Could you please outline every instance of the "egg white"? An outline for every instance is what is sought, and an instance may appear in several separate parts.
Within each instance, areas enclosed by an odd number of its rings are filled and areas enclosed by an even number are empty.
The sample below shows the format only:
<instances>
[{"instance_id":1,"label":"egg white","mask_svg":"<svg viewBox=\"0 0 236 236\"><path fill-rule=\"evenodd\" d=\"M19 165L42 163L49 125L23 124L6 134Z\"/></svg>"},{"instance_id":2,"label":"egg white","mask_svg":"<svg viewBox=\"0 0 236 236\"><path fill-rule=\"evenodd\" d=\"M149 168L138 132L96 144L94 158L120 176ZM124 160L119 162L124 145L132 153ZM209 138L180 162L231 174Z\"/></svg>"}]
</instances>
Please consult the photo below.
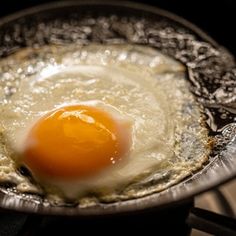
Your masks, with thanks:
<instances>
[{"instance_id":1,"label":"egg white","mask_svg":"<svg viewBox=\"0 0 236 236\"><path fill-rule=\"evenodd\" d=\"M33 64L36 72L18 80L17 92L6 99L6 103L1 105L1 131L10 153L15 153L16 161L25 134L34 122L47 112L64 105L87 103L105 110L113 115L117 121L129 123L132 128L132 144L128 157L123 162L106 169L102 172L89 178L71 181L69 182L62 179L45 179L34 176L48 192L56 195L61 193L65 198L76 199L91 192L107 200L114 200L123 190L123 198L139 196L163 189L175 183L202 165L209 153L207 132L205 128L201 126L201 113L198 105L189 91L185 76L184 68L181 64L153 49L143 46L121 45L92 45L90 46L52 49L48 47L42 49L38 54L37 63L28 59L28 63L20 66L28 68ZM169 182L165 184L161 182L149 191L140 189L133 191L131 185L136 189L137 183L152 175L159 173L167 173L171 168L175 171ZM52 59L53 63L46 62L41 56L46 52ZM10 58L16 61L25 56L21 51L22 55ZM24 179L14 181L19 185L23 182L30 182ZM32 187L29 183L24 191L30 191ZM197 142L197 149L188 145ZM16 173L14 165L8 172ZM8 177L3 174L0 178L0 182ZM0 163L0 172L4 173L3 169L4 165ZM38 64L40 60L45 63ZM184 152L184 148L190 150ZM5 158L11 159L5 154Z\"/></svg>"}]
</instances>

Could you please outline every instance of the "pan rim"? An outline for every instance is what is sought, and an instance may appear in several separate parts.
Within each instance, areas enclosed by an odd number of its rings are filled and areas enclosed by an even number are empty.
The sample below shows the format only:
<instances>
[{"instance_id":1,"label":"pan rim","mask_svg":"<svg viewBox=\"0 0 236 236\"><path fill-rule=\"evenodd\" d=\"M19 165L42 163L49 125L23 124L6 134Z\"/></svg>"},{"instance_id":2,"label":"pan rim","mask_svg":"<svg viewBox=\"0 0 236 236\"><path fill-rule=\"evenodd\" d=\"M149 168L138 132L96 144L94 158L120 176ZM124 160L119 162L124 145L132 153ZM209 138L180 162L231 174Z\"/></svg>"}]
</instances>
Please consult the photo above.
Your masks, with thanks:
<instances>
[{"instance_id":1,"label":"pan rim","mask_svg":"<svg viewBox=\"0 0 236 236\"><path fill-rule=\"evenodd\" d=\"M196 25L185 19L173 13L158 7L145 4L139 3L123 0L114 1L104 0L86 0L86 2L82 0L68 0L70 1L52 2L38 5L24 9L0 18L0 27L5 24L18 19L19 18L42 12L46 10L59 9L57 8L69 7L73 5L80 6L85 5L101 5L120 6L145 11L152 13L161 15L181 24L187 28L195 32L205 40L209 42L218 48L223 46L215 40L210 36L203 30Z\"/></svg>"}]
</instances>

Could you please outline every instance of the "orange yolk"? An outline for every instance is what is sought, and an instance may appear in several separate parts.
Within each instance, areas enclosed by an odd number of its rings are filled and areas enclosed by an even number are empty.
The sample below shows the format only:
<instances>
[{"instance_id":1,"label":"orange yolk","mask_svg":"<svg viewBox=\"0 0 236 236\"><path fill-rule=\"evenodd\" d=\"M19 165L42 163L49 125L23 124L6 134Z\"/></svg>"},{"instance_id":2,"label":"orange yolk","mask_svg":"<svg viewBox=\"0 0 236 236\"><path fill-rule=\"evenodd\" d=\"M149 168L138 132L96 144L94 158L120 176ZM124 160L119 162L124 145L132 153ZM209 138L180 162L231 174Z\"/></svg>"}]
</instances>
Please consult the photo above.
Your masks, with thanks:
<instances>
[{"instance_id":1,"label":"orange yolk","mask_svg":"<svg viewBox=\"0 0 236 236\"><path fill-rule=\"evenodd\" d=\"M74 105L59 108L47 114L36 123L29 132L23 146L23 161L33 173L42 176L46 176L68 178L77 178L89 176L95 174L105 168L115 163L123 157L128 152L130 144L130 135L127 128L116 120L106 112L94 107L83 105Z\"/></svg>"}]
</instances>

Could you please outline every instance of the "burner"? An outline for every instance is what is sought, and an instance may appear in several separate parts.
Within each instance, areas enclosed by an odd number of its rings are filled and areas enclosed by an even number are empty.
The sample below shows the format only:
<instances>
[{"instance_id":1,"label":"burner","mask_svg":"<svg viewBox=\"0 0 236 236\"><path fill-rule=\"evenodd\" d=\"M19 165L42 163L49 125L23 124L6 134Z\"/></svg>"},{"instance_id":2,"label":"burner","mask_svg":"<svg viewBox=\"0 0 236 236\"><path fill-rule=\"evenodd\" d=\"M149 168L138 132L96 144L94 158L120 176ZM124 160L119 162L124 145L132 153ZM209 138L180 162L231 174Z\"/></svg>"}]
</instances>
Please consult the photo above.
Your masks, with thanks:
<instances>
[{"instance_id":1,"label":"burner","mask_svg":"<svg viewBox=\"0 0 236 236\"><path fill-rule=\"evenodd\" d=\"M0 221L0 236L25 236L58 235L78 235L82 232L91 233L95 232L98 234L108 235L112 234L111 229L116 233L122 234L130 232L134 235L139 233L145 230L146 233L151 235L154 232L166 232L162 235L176 235L187 236L190 232L190 228L185 224L185 220L191 207L192 207L194 202L190 201L171 209L159 211L158 212L153 209L143 212L135 213L127 215L123 214L118 216L99 216L91 218L62 217L58 216L49 216L29 215L17 213L4 212L0 213L1 216Z\"/></svg>"}]
</instances>

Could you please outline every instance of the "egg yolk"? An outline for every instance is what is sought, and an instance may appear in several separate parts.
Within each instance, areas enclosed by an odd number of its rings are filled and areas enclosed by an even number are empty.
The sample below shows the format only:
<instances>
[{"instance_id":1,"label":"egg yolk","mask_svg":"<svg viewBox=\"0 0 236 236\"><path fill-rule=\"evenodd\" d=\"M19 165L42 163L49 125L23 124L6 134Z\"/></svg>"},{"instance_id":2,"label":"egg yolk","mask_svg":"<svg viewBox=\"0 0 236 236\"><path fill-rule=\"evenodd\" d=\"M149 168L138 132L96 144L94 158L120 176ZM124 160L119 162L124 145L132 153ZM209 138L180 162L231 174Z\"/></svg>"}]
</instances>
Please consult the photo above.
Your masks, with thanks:
<instances>
[{"instance_id":1,"label":"egg yolk","mask_svg":"<svg viewBox=\"0 0 236 236\"><path fill-rule=\"evenodd\" d=\"M75 105L58 108L47 114L37 121L35 125L30 129L23 146L23 161L34 174L45 176L68 178L78 178L92 175L111 165L115 164L118 160L122 159L129 150L130 142L130 135L127 128L127 123L118 122L110 115L106 112L95 107L83 105Z\"/></svg>"}]
</instances>

